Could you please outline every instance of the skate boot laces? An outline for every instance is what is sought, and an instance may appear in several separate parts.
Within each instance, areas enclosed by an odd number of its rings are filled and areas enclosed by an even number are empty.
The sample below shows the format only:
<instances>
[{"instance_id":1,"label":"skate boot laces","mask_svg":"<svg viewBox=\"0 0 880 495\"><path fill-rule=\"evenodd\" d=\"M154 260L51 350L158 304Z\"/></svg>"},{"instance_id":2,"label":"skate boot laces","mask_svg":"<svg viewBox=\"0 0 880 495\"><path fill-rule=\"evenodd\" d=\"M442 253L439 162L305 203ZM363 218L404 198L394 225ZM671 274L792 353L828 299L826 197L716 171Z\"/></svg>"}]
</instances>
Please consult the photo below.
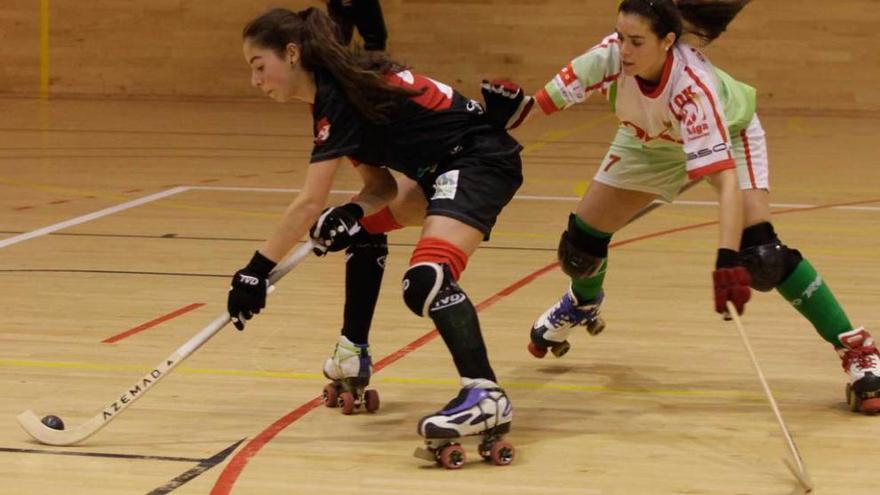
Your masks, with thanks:
<instances>
[{"instance_id":1,"label":"skate boot laces","mask_svg":"<svg viewBox=\"0 0 880 495\"><path fill-rule=\"evenodd\" d=\"M600 306L603 298L602 293L594 300L579 306L576 303L575 298L570 292L566 292L558 304L557 308L548 315L548 321L554 327L559 327L564 325L573 326L587 326L592 322L597 319Z\"/></svg>"},{"instance_id":2,"label":"skate boot laces","mask_svg":"<svg viewBox=\"0 0 880 495\"><path fill-rule=\"evenodd\" d=\"M877 376L880 376L880 354L874 345L869 345L847 350L844 355L844 367L852 374L861 376L866 372L871 372Z\"/></svg>"},{"instance_id":3,"label":"skate boot laces","mask_svg":"<svg viewBox=\"0 0 880 495\"><path fill-rule=\"evenodd\" d=\"M325 361L324 368L324 373L326 377L332 380L338 380L355 377L368 379L372 373L372 365L369 344L354 344L344 336L340 336L335 348L333 355Z\"/></svg>"},{"instance_id":4,"label":"skate boot laces","mask_svg":"<svg viewBox=\"0 0 880 495\"><path fill-rule=\"evenodd\" d=\"M858 379L864 376L867 371L880 378L880 354L875 346L872 336L862 327L839 335L838 337L844 347L839 350L843 361L843 367L854 379Z\"/></svg>"}]
</instances>

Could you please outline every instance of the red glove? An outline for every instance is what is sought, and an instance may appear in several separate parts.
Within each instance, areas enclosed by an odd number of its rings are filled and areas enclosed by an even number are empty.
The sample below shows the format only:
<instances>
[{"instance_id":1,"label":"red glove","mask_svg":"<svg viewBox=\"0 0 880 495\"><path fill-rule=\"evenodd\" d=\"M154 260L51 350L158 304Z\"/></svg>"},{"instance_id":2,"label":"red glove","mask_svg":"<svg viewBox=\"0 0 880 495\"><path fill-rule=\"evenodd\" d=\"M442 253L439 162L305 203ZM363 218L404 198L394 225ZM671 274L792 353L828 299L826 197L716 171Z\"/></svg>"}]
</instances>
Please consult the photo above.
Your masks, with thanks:
<instances>
[{"instance_id":1,"label":"red glove","mask_svg":"<svg viewBox=\"0 0 880 495\"><path fill-rule=\"evenodd\" d=\"M750 276L747 270L738 264L738 257L736 252L728 249L719 249L718 258L713 276L714 289L715 311L721 314L727 314L726 302L731 300L740 316L744 311L745 304L750 298Z\"/></svg>"}]
</instances>

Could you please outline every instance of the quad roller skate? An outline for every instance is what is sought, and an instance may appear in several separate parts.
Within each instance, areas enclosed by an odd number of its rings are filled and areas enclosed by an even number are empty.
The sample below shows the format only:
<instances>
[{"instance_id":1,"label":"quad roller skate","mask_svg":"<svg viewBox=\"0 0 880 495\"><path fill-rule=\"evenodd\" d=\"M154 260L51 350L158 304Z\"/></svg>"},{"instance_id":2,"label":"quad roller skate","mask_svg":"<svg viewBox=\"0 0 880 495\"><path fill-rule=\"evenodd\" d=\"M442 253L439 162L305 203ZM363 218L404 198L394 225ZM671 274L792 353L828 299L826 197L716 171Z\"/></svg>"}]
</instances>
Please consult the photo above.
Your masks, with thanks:
<instances>
[{"instance_id":1,"label":"quad roller skate","mask_svg":"<svg viewBox=\"0 0 880 495\"><path fill-rule=\"evenodd\" d=\"M576 297L570 288L559 301L538 318L531 330L530 336L531 340L528 346L529 352L537 358L543 358L549 349L557 358L566 354L571 349L567 338L576 326L585 326L587 331L591 335L597 335L605 329L605 321L598 315L604 298L604 292L600 292L597 297L585 303L578 305Z\"/></svg>"},{"instance_id":2,"label":"quad roller skate","mask_svg":"<svg viewBox=\"0 0 880 495\"><path fill-rule=\"evenodd\" d=\"M355 344L341 334L333 355L324 362L323 372L325 376L332 381L323 388L323 400L326 407L340 407L343 414L348 415L353 413L355 409L362 407L368 412L375 412L379 407L379 396L377 390L367 390L372 372L372 363L368 345Z\"/></svg>"},{"instance_id":3,"label":"quad roller skate","mask_svg":"<svg viewBox=\"0 0 880 495\"><path fill-rule=\"evenodd\" d=\"M510 431L512 416L512 407L506 393L494 382L488 380L461 378L464 386L456 397L437 413L422 418L418 425L418 431L425 439L425 447L417 448L414 455L419 458L434 462L448 469L458 469L466 462L466 453L461 444L462 437L480 435L478 453L484 460L500 466L507 465L514 460L515 450L512 444L502 438Z\"/></svg>"},{"instance_id":4,"label":"quad roller skate","mask_svg":"<svg viewBox=\"0 0 880 495\"><path fill-rule=\"evenodd\" d=\"M846 386L846 398L851 411L872 414L880 413L880 354L874 344L872 336L863 327L839 335L839 340L845 346L837 350L841 357L843 367L850 377L850 382Z\"/></svg>"}]
</instances>

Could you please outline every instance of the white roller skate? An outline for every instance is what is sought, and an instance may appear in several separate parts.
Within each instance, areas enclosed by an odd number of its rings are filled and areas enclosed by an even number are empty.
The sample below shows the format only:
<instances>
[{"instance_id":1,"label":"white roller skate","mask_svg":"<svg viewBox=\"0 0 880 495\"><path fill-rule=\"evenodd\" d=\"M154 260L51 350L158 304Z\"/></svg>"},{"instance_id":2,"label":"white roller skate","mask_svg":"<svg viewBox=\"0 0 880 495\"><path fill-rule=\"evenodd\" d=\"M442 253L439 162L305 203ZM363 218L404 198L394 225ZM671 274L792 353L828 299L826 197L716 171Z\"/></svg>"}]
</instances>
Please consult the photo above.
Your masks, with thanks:
<instances>
[{"instance_id":1,"label":"white roller skate","mask_svg":"<svg viewBox=\"0 0 880 495\"><path fill-rule=\"evenodd\" d=\"M497 465L507 465L513 461L515 453L513 445L502 438L510 431L512 416L512 406L505 392L494 382L483 379L462 378L463 387L456 398L451 401L441 410L420 420L418 424L418 433L425 438L425 447L416 449L415 456L438 464L448 469L459 469L466 461L466 454L460 443L460 437L480 435L481 439L478 448L479 455L485 460Z\"/></svg>"},{"instance_id":2,"label":"white roller skate","mask_svg":"<svg viewBox=\"0 0 880 495\"><path fill-rule=\"evenodd\" d=\"M858 328L837 336L844 346L837 349L842 361L843 367L850 377L850 382L846 387L846 394L848 405L853 412L863 412L867 414L880 413L880 354L874 344L872 336L863 328Z\"/></svg>"},{"instance_id":3,"label":"white roller skate","mask_svg":"<svg viewBox=\"0 0 880 495\"><path fill-rule=\"evenodd\" d=\"M372 363L370 354L369 345L355 344L341 334L333 355L325 361L323 369L324 376L333 381L323 388L323 399L326 407L340 407L343 414L349 415L353 413L355 409L363 406L367 412L375 412L379 407L379 398L377 390L367 390L372 372Z\"/></svg>"},{"instance_id":4,"label":"white roller skate","mask_svg":"<svg viewBox=\"0 0 880 495\"><path fill-rule=\"evenodd\" d=\"M539 317L533 325L530 335L529 352L537 358L543 358L549 348L555 357L561 357L569 351L570 345L567 338L576 326L585 326L587 331L591 335L597 335L605 329L605 322L599 315L601 305L604 299L604 291L600 292L597 297L580 305L570 287L559 301Z\"/></svg>"}]
</instances>

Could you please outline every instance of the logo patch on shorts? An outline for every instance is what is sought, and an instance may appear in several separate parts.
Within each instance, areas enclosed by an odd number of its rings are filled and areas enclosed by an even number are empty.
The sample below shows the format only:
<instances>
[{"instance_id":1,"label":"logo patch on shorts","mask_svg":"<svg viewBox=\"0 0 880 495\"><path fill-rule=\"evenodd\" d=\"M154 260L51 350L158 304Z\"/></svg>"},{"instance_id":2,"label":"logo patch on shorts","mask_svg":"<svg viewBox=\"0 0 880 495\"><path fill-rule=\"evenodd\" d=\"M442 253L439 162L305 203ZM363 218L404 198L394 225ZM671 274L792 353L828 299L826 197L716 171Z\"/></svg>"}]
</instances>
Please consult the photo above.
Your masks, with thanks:
<instances>
[{"instance_id":1,"label":"logo patch on shorts","mask_svg":"<svg viewBox=\"0 0 880 495\"><path fill-rule=\"evenodd\" d=\"M330 135L330 131L331 125L328 119L326 117L321 119L315 123L315 139L314 141L315 145L322 145L329 139Z\"/></svg>"},{"instance_id":2,"label":"logo patch on shorts","mask_svg":"<svg viewBox=\"0 0 880 495\"><path fill-rule=\"evenodd\" d=\"M452 170L437 177L434 184L434 193L430 200L443 199L454 199L457 191L459 175L459 170Z\"/></svg>"}]
</instances>

